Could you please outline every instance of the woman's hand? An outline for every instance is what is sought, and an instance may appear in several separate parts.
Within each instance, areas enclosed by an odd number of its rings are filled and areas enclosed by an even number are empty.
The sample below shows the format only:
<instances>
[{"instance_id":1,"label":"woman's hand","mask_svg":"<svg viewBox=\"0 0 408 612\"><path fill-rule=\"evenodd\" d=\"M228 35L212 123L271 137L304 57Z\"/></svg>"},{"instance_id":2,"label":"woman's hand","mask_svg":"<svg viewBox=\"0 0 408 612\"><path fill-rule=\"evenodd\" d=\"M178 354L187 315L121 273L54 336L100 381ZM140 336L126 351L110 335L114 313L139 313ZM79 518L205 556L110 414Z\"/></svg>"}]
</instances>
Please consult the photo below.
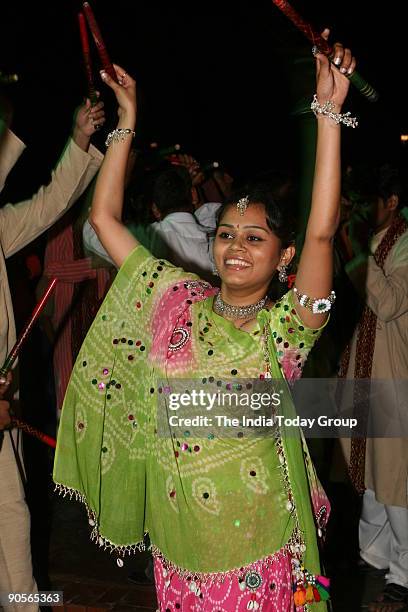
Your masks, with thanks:
<instances>
[{"instance_id":1,"label":"woman's hand","mask_svg":"<svg viewBox=\"0 0 408 612\"><path fill-rule=\"evenodd\" d=\"M356 61L352 54L350 49L346 48L340 43L335 43L333 47L333 56L331 61L323 53L316 53L316 64L317 86L316 91L319 104L323 104L330 100L335 104L335 112L340 112L349 88L349 80L346 76L350 76L355 69ZM330 31L326 28L321 35L327 41Z\"/></svg>"},{"instance_id":2,"label":"woman's hand","mask_svg":"<svg viewBox=\"0 0 408 612\"><path fill-rule=\"evenodd\" d=\"M117 84L104 70L100 71L101 78L114 92L119 106L118 111L119 120L118 127L133 129L136 118L137 107L136 98L136 81L126 73L124 69L117 65L113 64L118 80Z\"/></svg>"},{"instance_id":3,"label":"woman's hand","mask_svg":"<svg viewBox=\"0 0 408 612\"><path fill-rule=\"evenodd\" d=\"M117 127L110 135L113 139L108 141L108 148L98 175L93 197L91 212L89 219L99 238L115 265L119 268L134 248L139 244L122 222L122 213L126 175L133 134L136 122L136 83L120 66L113 64L119 82L114 81L105 71L101 71L101 77L104 81L113 91L117 99L119 120ZM124 130L125 137L116 139L112 136L118 135L118 130Z\"/></svg>"}]
</instances>

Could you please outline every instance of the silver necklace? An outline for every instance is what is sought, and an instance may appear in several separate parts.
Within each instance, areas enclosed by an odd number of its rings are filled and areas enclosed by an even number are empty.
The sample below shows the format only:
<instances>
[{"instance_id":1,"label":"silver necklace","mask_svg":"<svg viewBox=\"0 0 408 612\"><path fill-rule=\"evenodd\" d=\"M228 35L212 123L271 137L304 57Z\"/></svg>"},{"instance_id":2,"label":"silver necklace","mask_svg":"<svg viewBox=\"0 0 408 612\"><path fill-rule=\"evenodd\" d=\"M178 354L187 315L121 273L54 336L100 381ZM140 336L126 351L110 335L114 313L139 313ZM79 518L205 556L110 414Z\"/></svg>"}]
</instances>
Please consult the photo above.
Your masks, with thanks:
<instances>
[{"instance_id":1,"label":"silver necklace","mask_svg":"<svg viewBox=\"0 0 408 612\"><path fill-rule=\"evenodd\" d=\"M236 306L225 303L221 296L221 292L219 292L216 297L214 303L214 311L218 314L225 317L233 319L253 319L263 308L267 301L267 295L256 303L246 306Z\"/></svg>"}]
</instances>

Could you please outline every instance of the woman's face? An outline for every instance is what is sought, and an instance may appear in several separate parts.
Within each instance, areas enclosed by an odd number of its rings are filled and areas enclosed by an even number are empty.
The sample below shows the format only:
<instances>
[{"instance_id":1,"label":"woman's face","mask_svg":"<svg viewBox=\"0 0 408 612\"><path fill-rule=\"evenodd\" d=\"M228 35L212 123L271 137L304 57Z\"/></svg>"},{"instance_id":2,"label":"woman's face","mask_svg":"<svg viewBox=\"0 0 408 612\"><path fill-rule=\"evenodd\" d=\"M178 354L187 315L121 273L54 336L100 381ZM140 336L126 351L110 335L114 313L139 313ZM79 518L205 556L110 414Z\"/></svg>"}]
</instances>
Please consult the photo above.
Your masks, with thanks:
<instances>
[{"instance_id":1,"label":"woman's face","mask_svg":"<svg viewBox=\"0 0 408 612\"><path fill-rule=\"evenodd\" d=\"M229 290L247 290L248 294L264 289L265 293L272 278L278 266L285 260L285 264L289 263L294 253L294 248L282 249L280 240L267 225L264 206L260 204L250 204L242 216L234 205L229 206L220 221L214 243L214 257L216 266L223 283Z\"/></svg>"}]
</instances>

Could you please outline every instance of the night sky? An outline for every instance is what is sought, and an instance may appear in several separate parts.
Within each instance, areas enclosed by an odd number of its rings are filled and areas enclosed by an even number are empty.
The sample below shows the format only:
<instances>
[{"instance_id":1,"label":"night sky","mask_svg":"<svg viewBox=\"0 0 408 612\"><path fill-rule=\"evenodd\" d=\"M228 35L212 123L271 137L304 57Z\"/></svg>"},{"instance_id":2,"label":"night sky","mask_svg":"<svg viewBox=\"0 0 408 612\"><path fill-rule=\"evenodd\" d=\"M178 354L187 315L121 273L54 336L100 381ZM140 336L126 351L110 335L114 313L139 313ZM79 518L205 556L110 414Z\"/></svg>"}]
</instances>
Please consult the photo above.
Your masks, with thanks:
<instances>
[{"instance_id":1,"label":"night sky","mask_svg":"<svg viewBox=\"0 0 408 612\"><path fill-rule=\"evenodd\" d=\"M313 93L313 76L309 44L269 0L250 0L197 2L144 0L90 0L111 57L137 78L139 97L138 143L141 147L153 140L162 145L178 143L201 160L220 160L237 176L253 175L268 168L293 169L298 143L291 111L298 98ZM44 0L40 2L9 2L2 8L0 70L19 73L20 83L6 89L15 109L14 128L30 146L11 178L8 193L21 197L28 194L44 180L68 134L73 110L86 92L76 14L81 4L76 0ZM347 107L361 118L358 130L344 130L344 160L351 163L365 159L375 161L408 157L399 142L399 133L407 131L404 57L403 44L406 13L402 4L392 3L392 10L373 8L373 3L358 0L338 2L293 0L293 5L320 29L327 25L332 27L333 40L339 39L351 46L359 60L359 70L381 93L381 101L372 105L353 91ZM115 124L115 109L111 93L100 83L107 109L109 128ZM95 54L95 73L99 65Z\"/></svg>"}]
</instances>

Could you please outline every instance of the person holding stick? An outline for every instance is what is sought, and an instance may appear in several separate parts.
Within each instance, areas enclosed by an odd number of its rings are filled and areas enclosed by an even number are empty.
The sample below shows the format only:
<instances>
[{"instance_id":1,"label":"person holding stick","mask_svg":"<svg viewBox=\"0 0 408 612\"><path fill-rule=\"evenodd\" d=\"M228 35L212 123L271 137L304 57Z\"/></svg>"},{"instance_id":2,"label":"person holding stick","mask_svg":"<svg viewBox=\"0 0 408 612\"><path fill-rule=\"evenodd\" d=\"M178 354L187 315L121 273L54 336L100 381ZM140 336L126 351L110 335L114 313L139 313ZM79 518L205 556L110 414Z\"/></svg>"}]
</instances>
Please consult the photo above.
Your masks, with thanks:
<instances>
[{"instance_id":1,"label":"person holding stick","mask_svg":"<svg viewBox=\"0 0 408 612\"><path fill-rule=\"evenodd\" d=\"M136 125L136 82L116 64L117 83L104 71L101 77L117 96L119 122L107 139L108 149L97 180L90 219L104 247L120 270L80 350L63 405L54 469L56 488L86 503L93 540L118 555L118 565L124 565L121 557L142 547L144 534L149 533L155 568L155 580L159 610L210 611L276 610L287 612L312 604L315 610L325 610L329 581L321 575L316 534L322 535L330 505L317 480L300 431L274 426L268 436L257 435L241 426L230 434L210 421L200 435L191 432L191 423L172 428L174 389L182 389L183 402L204 389L225 395L227 389L253 389L262 383L281 390L280 414L296 414L287 384L298 378L309 352L321 332L334 299L332 288L333 239L339 220L341 124L352 125L350 116L341 112L350 84L343 71L353 72L356 63L350 50L337 43L334 48L338 68L319 52L316 56L317 87L312 106L318 121L317 154L311 210L295 286L274 304L268 294L270 282L278 271L281 281L295 251L292 226L285 215L286 210L263 186L250 186L232 196L220 210L213 254L221 282L220 292L189 273L151 256L128 231L121 221L126 165ZM210 414L204 403L196 414Z\"/></svg>"},{"instance_id":2,"label":"person holding stick","mask_svg":"<svg viewBox=\"0 0 408 612\"><path fill-rule=\"evenodd\" d=\"M8 283L5 259L17 252L51 226L83 193L99 169L102 159L102 154L89 143L97 125L103 124L105 120L102 101L92 107L89 99L76 110L72 133L51 178L49 185L41 187L33 197L16 204L8 204L0 209L0 364L4 363L16 339L12 302ZM35 593L37 589L32 570L30 543L30 519L18 464L22 465L16 430L3 432L3 441L0 453L0 593ZM2 188L7 175L24 148L24 144L5 124L0 139L0 187ZM9 424L8 402L0 397L0 430ZM36 612L39 605L27 603L24 607L25 612ZM18 612L18 605L4 605L6 612Z\"/></svg>"},{"instance_id":3,"label":"person holding stick","mask_svg":"<svg viewBox=\"0 0 408 612\"><path fill-rule=\"evenodd\" d=\"M4 399L4 397L9 387L11 380L11 373L8 373L6 380L4 382L0 382L0 432L4 432L5 429L10 426L11 421L10 414L9 415L10 407L10 402Z\"/></svg>"}]
</instances>

